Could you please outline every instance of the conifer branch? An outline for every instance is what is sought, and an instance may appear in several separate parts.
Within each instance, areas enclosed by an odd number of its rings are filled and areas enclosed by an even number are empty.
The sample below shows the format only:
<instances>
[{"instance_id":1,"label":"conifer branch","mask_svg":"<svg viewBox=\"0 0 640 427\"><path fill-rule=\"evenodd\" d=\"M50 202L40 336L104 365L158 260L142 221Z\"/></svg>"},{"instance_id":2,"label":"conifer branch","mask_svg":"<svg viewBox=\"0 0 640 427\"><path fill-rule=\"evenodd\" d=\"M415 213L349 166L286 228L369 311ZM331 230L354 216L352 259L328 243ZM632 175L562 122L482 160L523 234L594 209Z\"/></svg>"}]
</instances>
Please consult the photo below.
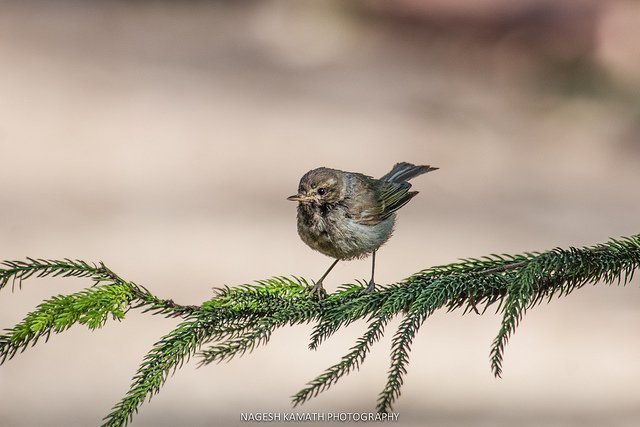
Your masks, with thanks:
<instances>
[{"instance_id":1,"label":"conifer branch","mask_svg":"<svg viewBox=\"0 0 640 427\"><path fill-rule=\"evenodd\" d=\"M199 355L199 365L231 360L267 343L275 330L284 326L315 322L309 347L315 349L337 331L360 319L368 320L367 329L345 356L310 382L292 398L294 406L303 403L329 388L341 378L359 368L375 343L381 339L385 327L394 316L404 317L393 337L387 382L378 399L377 410L383 412L391 411L393 403L400 395L409 360L410 347L422 324L438 309L484 312L491 306L497 305L496 311L504 316L490 352L491 368L496 376L501 376L505 347L527 310L555 296L565 296L589 283L625 284L631 281L640 264L640 234L591 247L562 249L517 255L493 255L423 270L401 282L363 293L364 284L347 285L323 299L314 298L307 290L308 284L304 279L279 277L233 288L219 289L213 298L199 306L179 305L170 300L158 298L143 287L122 279L102 263L97 265L78 260L46 260L29 258L25 261L6 261L0 265L0 288L18 284L31 277L57 276L90 278L94 285L73 294L56 296L43 302L21 322L0 336L0 365L43 338L80 324L95 329L102 327L108 319L122 320L129 309L140 308L143 312L183 318L183 322L159 340L145 357L133 378L129 391L104 420L104 426L126 426L142 403L160 391L167 378L206 345Z\"/></svg>"},{"instance_id":2,"label":"conifer branch","mask_svg":"<svg viewBox=\"0 0 640 427\"><path fill-rule=\"evenodd\" d=\"M94 264L89 264L83 261L66 259L61 261L27 258L27 261L5 261L0 264L0 290L10 282L12 283L12 288L15 288L16 282L21 289L22 282L35 274L38 277L52 276L75 277L90 277L99 273L100 269Z\"/></svg>"},{"instance_id":3,"label":"conifer branch","mask_svg":"<svg viewBox=\"0 0 640 427\"><path fill-rule=\"evenodd\" d=\"M360 337L347 355L343 356L341 360L329 368L316 378L308 383L306 387L295 394L292 398L294 406L301 404L316 396L321 392L327 390L343 376L355 369L359 369L360 366L364 361L372 345L382 337L384 329L390 318L388 315L382 315L371 321L364 335Z\"/></svg>"},{"instance_id":4,"label":"conifer branch","mask_svg":"<svg viewBox=\"0 0 640 427\"><path fill-rule=\"evenodd\" d=\"M47 342L52 332L59 333L69 328L77 323L85 325L92 330L102 327L110 315L115 320L120 320L124 318L126 308L133 299L133 295L130 288L122 285L113 285L111 286L98 286L86 289L80 292L64 296L56 296L41 303L34 312L27 315L25 319L0 337L0 364L15 356L19 350L23 351L30 345L35 345L42 336Z\"/></svg>"},{"instance_id":5,"label":"conifer branch","mask_svg":"<svg viewBox=\"0 0 640 427\"><path fill-rule=\"evenodd\" d=\"M95 285L70 295L58 295L44 301L22 321L0 336L0 365L39 341L43 336L47 342L52 333L60 333L76 324L86 325L91 330L101 328L109 318L116 320L124 319L126 311L131 308L143 308L143 312L149 312L170 317L183 317L194 311L198 307L177 305L171 300L159 299L144 288L120 278L103 264L97 265L78 260L51 260L27 258L27 261L5 261L0 264L0 290L11 282L13 286L17 281L19 290L23 281L31 277L59 276L66 277L90 277Z\"/></svg>"}]
</instances>

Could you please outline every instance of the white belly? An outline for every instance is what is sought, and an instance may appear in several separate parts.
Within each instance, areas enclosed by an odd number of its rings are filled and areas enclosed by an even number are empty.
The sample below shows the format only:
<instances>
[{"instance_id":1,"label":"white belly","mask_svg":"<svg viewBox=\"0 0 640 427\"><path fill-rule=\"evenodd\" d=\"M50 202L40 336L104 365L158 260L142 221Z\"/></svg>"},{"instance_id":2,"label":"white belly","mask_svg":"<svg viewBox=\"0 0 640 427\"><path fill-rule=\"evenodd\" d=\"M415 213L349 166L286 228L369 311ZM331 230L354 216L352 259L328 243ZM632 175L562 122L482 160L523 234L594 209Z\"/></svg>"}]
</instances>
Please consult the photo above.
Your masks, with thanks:
<instances>
[{"instance_id":1,"label":"white belly","mask_svg":"<svg viewBox=\"0 0 640 427\"><path fill-rule=\"evenodd\" d=\"M375 225L360 224L352 219L344 217L336 218L326 217L328 218L317 217L312 227L304 227L299 218L298 231L302 240L312 248L330 257L341 259L363 258L375 251L391 237L395 220L395 214Z\"/></svg>"}]
</instances>

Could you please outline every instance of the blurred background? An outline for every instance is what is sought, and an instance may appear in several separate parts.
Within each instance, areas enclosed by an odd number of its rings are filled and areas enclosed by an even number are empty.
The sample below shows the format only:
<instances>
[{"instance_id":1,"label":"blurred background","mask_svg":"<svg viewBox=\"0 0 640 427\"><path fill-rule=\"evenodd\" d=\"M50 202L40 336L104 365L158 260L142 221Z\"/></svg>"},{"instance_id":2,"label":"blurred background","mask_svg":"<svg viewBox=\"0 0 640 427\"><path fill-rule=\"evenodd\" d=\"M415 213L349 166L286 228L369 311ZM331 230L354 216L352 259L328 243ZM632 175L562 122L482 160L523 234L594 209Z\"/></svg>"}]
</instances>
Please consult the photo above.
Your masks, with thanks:
<instances>
[{"instance_id":1,"label":"blurred background","mask_svg":"<svg viewBox=\"0 0 640 427\"><path fill-rule=\"evenodd\" d=\"M397 161L432 164L441 170L413 181L420 195L401 211L394 238L378 253L378 283L395 282L423 268L467 257L593 244L640 231L640 2L619 0L486 0L471 2L455 0L340 1L270 0L234 1L2 1L0 7L0 259L73 258L104 262L120 275L178 303L198 304L212 296L211 288L291 273L316 280L332 261L306 247L296 234L295 205L286 201L305 171L324 165L381 177ZM501 318L440 312L427 321L416 339L402 397L396 404L401 426L636 426L640 417L640 309L640 286L637 278L627 288L591 287L528 312L506 351L503 380L491 377L488 350ZM125 320L92 333L80 326L26 351L0 368L0 426L96 426L127 390L136 368L153 343L177 324L176 320L130 312ZM240 425L240 412L290 411L290 396L346 352L365 327L360 322L337 334L315 353L307 349L311 325L278 330L269 345L231 363L196 369L193 362L180 369L134 419L134 426L187 426ZM361 369L298 410L315 412L370 411L385 381L393 323ZM0 296L0 327L10 328L46 297L77 291L90 284L86 279L29 279L21 291L3 290ZM340 263L324 284L330 290L368 275L370 260Z\"/></svg>"}]
</instances>

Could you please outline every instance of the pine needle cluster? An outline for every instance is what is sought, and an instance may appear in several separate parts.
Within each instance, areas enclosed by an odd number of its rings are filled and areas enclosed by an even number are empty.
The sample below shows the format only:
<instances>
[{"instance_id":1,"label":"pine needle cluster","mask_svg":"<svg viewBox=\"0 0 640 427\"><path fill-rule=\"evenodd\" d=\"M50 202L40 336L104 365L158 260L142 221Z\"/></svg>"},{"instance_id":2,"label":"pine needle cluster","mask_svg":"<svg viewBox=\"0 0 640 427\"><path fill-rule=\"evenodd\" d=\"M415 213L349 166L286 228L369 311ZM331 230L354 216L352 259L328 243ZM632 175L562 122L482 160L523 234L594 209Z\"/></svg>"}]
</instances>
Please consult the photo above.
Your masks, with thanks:
<instances>
[{"instance_id":1,"label":"pine needle cluster","mask_svg":"<svg viewBox=\"0 0 640 427\"><path fill-rule=\"evenodd\" d=\"M0 290L9 285L20 288L27 278L48 276L85 277L94 281L93 285L77 293L56 296L41 303L19 323L0 336L0 365L43 339L47 340L54 334L60 333L77 324L84 325L93 330L102 327L109 319L122 320L130 309L184 319L177 327L158 341L144 358L133 378L129 390L104 419L104 426L123 426L128 424L143 402L158 393L169 376L196 354L200 365L231 360L267 343L275 330L288 325L315 323L308 348L314 349L339 330L360 319L366 320L368 324L365 332L342 358L308 383L292 397L293 405L299 405L327 390L341 378L358 369L365 360L372 346L381 339L390 320L397 316L403 317L393 337L386 385L378 395L377 411L389 412L400 394L409 361L411 345L422 324L438 309L484 312L493 305L503 318L490 352L491 369L496 376L501 376L505 346L527 310L556 296L565 296L589 283L627 284L640 266L640 234L589 247L562 249L516 255L492 255L423 270L398 283L365 292L362 283L344 286L321 300L308 291L309 284L302 278L276 277L249 285L219 289L213 298L199 306L185 306L155 296L143 287L121 278L103 264L92 264L78 260L46 260L29 258L25 261L6 261L0 264Z\"/></svg>"}]
</instances>

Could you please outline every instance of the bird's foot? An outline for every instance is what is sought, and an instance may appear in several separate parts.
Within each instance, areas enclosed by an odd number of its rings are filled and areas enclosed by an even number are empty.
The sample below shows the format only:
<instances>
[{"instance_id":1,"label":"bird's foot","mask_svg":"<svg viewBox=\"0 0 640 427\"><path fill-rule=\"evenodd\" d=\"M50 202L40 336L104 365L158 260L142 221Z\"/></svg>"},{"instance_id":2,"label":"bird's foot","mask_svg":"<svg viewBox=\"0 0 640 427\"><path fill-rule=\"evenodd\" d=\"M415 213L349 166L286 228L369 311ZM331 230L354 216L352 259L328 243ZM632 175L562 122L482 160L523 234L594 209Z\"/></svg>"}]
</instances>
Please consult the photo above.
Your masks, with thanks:
<instances>
[{"instance_id":1,"label":"bird's foot","mask_svg":"<svg viewBox=\"0 0 640 427\"><path fill-rule=\"evenodd\" d=\"M376 285L373 279L371 279L368 283L368 285L363 289L363 293L366 293L374 291Z\"/></svg>"},{"instance_id":2,"label":"bird's foot","mask_svg":"<svg viewBox=\"0 0 640 427\"><path fill-rule=\"evenodd\" d=\"M307 289L311 295L316 297L320 299L326 297L327 293L322 284L322 280L321 280L317 282L312 286L308 287Z\"/></svg>"}]
</instances>

